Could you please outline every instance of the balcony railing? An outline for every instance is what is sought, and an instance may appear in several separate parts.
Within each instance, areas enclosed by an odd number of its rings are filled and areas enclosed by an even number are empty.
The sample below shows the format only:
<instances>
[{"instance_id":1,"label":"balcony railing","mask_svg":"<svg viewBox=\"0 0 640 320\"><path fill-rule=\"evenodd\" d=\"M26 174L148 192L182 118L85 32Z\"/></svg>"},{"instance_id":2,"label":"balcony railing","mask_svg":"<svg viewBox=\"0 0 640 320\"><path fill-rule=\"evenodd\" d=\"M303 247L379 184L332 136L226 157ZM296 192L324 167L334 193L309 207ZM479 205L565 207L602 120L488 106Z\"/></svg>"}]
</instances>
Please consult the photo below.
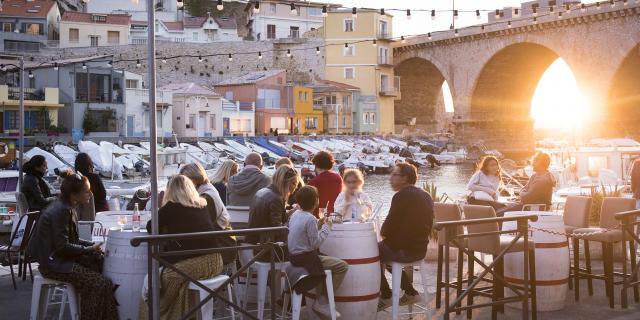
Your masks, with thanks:
<instances>
[{"instance_id":1,"label":"balcony railing","mask_svg":"<svg viewBox=\"0 0 640 320\"><path fill-rule=\"evenodd\" d=\"M259 108L265 108L276 109L281 108L281 100L279 99L257 99L256 102L256 107Z\"/></svg>"},{"instance_id":2,"label":"balcony railing","mask_svg":"<svg viewBox=\"0 0 640 320\"><path fill-rule=\"evenodd\" d=\"M398 76L394 76L393 79L393 86L382 84L380 90L379 94L382 96L398 97L400 94L400 77Z\"/></svg>"},{"instance_id":3,"label":"balcony railing","mask_svg":"<svg viewBox=\"0 0 640 320\"><path fill-rule=\"evenodd\" d=\"M41 101L45 101L45 95L44 91L31 88L24 88L24 100ZM8 100L20 100L20 88L14 87L8 87Z\"/></svg>"},{"instance_id":4,"label":"balcony railing","mask_svg":"<svg viewBox=\"0 0 640 320\"><path fill-rule=\"evenodd\" d=\"M290 30L289 37L289 38L293 38L296 39L300 37L300 31L298 30Z\"/></svg>"},{"instance_id":5,"label":"balcony railing","mask_svg":"<svg viewBox=\"0 0 640 320\"><path fill-rule=\"evenodd\" d=\"M392 59L390 56L386 55L378 55L378 65L385 66L393 66Z\"/></svg>"},{"instance_id":6,"label":"balcony railing","mask_svg":"<svg viewBox=\"0 0 640 320\"><path fill-rule=\"evenodd\" d=\"M378 30L377 33L377 39L388 40L392 39L392 37L391 33L385 30Z\"/></svg>"}]
</instances>

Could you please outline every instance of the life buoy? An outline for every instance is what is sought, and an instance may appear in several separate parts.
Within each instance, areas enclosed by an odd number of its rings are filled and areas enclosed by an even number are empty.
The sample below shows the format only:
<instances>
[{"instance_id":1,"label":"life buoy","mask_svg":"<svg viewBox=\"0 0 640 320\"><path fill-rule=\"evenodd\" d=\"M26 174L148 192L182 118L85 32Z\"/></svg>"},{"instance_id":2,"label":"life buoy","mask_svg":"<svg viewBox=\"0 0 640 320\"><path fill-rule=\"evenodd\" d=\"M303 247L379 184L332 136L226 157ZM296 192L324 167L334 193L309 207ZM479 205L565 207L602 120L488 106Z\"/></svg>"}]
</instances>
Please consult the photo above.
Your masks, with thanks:
<instances>
[{"instance_id":1,"label":"life buoy","mask_svg":"<svg viewBox=\"0 0 640 320\"><path fill-rule=\"evenodd\" d=\"M7 156L9 149L7 144L3 142L0 142L0 158Z\"/></svg>"}]
</instances>

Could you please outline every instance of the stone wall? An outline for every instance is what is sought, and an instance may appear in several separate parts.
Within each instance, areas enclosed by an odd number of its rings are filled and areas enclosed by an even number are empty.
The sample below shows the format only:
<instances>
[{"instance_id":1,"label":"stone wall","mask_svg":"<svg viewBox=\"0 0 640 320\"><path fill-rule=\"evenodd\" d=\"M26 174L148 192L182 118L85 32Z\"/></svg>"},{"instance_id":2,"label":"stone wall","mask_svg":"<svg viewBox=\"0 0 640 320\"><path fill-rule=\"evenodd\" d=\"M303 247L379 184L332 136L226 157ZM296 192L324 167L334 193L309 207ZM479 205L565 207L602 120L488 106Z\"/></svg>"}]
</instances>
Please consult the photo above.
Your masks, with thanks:
<instances>
[{"instance_id":1,"label":"stone wall","mask_svg":"<svg viewBox=\"0 0 640 320\"><path fill-rule=\"evenodd\" d=\"M307 82L315 76L324 77L324 40L320 38L272 41L247 41L204 43L182 43L158 42L156 49L158 58L193 54L194 58L183 58L167 59L165 64L159 59L157 63L157 82L159 86L171 83L190 82L211 86L223 80L253 71L267 69L285 69L288 73L288 80L303 83ZM56 49L47 49L26 57L38 61L74 58L98 55L113 55L113 60L126 59L141 59L141 67L136 67L136 61L114 63L115 68L125 70L146 76L147 71L146 64L147 49L145 45L127 45L121 46ZM198 55L219 55L211 57L203 57L203 62L198 62ZM228 62L228 53L232 53L233 61ZM287 57L287 49L291 49L292 57ZM316 55L316 47L320 47L321 53ZM262 59L258 59L258 52L262 52ZM239 54L244 52L253 52L250 54ZM283 50L276 52L272 50Z\"/></svg>"}]
</instances>

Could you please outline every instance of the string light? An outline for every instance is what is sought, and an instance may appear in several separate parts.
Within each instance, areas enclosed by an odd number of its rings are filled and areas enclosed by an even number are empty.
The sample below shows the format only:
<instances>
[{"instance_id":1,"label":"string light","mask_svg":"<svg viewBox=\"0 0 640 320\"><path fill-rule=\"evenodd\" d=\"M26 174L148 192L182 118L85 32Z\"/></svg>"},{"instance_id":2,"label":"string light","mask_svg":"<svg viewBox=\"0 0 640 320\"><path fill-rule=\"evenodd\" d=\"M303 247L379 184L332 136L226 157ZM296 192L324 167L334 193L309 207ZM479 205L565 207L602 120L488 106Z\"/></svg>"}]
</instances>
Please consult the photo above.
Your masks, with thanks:
<instances>
[{"instance_id":1,"label":"string light","mask_svg":"<svg viewBox=\"0 0 640 320\"><path fill-rule=\"evenodd\" d=\"M411 13L410 9L407 9L406 11L406 15L408 20L411 20Z\"/></svg>"},{"instance_id":2,"label":"string light","mask_svg":"<svg viewBox=\"0 0 640 320\"><path fill-rule=\"evenodd\" d=\"M321 52L319 47L316 47L316 54L320 54L320 52Z\"/></svg>"},{"instance_id":3,"label":"string light","mask_svg":"<svg viewBox=\"0 0 640 320\"><path fill-rule=\"evenodd\" d=\"M260 10L260 2L258 1L256 1L254 5L253 12L255 14L259 14Z\"/></svg>"},{"instance_id":4,"label":"string light","mask_svg":"<svg viewBox=\"0 0 640 320\"><path fill-rule=\"evenodd\" d=\"M354 19L357 18L357 9L358 8L354 7L352 9L352 16Z\"/></svg>"},{"instance_id":5,"label":"string light","mask_svg":"<svg viewBox=\"0 0 640 320\"><path fill-rule=\"evenodd\" d=\"M457 36L455 37L459 36L459 34L458 29L455 29L454 32L454 36Z\"/></svg>"},{"instance_id":6,"label":"string light","mask_svg":"<svg viewBox=\"0 0 640 320\"><path fill-rule=\"evenodd\" d=\"M348 48L348 43L345 43L344 46L346 48Z\"/></svg>"},{"instance_id":7,"label":"string light","mask_svg":"<svg viewBox=\"0 0 640 320\"><path fill-rule=\"evenodd\" d=\"M136 63L136 67L140 67L141 66L141 62L140 59L137 59Z\"/></svg>"},{"instance_id":8,"label":"string light","mask_svg":"<svg viewBox=\"0 0 640 320\"><path fill-rule=\"evenodd\" d=\"M537 17L533 17L533 24L537 24Z\"/></svg>"},{"instance_id":9,"label":"string light","mask_svg":"<svg viewBox=\"0 0 640 320\"><path fill-rule=\"evenodd\" d=\"M481 25L481 31L484 32L485 30L485 25Z\"/></svg>"},{"instance_id":10,"label":"string light","mask_svg":"<svg viewBox=\"0 0 640 320\"><path fill-rule=\"evenodd\" d=\"M228 60L229 62L233 61L233 59L232 54L228 54Z\"/></svg>"},{"instance_id":11,"label":"string light","mask_svg":"<svg viewBox=\"0 0 640 320\"><path fill-rule=\"evenodd\" d=\"M328 13L327 10L327 6L325 5L323 5L322 10L322 15L323 17L327 17Z\"/></svg>"},{"instance_id":12,"label":"string light","mask_svg":"<svg viewBox=\"0 0 640 320\"><path fill-rule=\"evenodd\" d=\"M615 1L614 0L610 0L610 5L612 8L615 7Z\"/></svg>"},{"instance_id":13,"label":"string light","mask_svg":"<svg viewBox=\"0 0 640 320\"><path fill-rule=\"evenodd\" d=\"M495 11L495 18L498 19L500 18L500 11L501 10L497 9Z\"/></svg>"},{"instance_id":14,"label":"string light","mask_svg":"<svg viewBox=\"0 0 640 320\"><path fill-rule=\"evenodd\" d=\"M512 26L511 21L508 21L507 26L509 28L513 27Z\"/></svg>"},{"instance_id":15,"label":"string light","mask_svg":"<svg viewBox=\"0 0 640 320\"><path fill-rule=\"evenodd\" d=\"M401 43L406 43L405 37L403 36L401 36Z\"/></svg>"},{"instance_id":16,"label":"string light","mask_svg":"<svg viewBox=\"0 0 640 320\"><path fill-rule=\"evenodd\" d=\"M385 15L385 10L386 9L382 8L380 10L380 15Z\"/></svg>"},{"instance_id":17,"label":"string light","mask_svg":"<svg viewBox=\"0 0 640 320\"><path fill-rule=\"evenodd\" d=\"M222 11L224 8L223 2L222 0L218 0L217 3L217 7L216 5L217 10Z\"/></svg>"},{"instance_id":18,"label":"string light","mask_svg":"<svg viewBox=\"0 0 640 320\"><path fill-rule=\"evenodd\" d=\"M565 11L568 15L571 11L571 8L569 4L566 4L565 7Z\"/></svg>"},{"instance_id":19,"label":"string light","mask_svg":"<svg viewBox=\"0 0 640 320\"><path fill-rule=\"evenodd\" d=\"M177 0L177 8L183 8L184 4L183 0Z\"/></svg>"},{"instance_id":20,"label":"string light","mask_svg":"<svg viewBox=\"0 0 640 320\"><path fill-rule=\"evenodd\" d=\"M57 62L54 62L54 70L57 71L59 70L59 67ZM110 65L111 67L111 62L109 63Z\"/></svg>"},{"instance_id":21,"label":"string light","mask_svg":"<svg viewBox=\"0 0 640 320\"><path fill-rule=\"evenodd\" d=\"M430 31L427 35L428 40L431 40L432 38Z\"/></svg>"},{"instance_id":22,"label":"string light","mask_svg":"<svg viewBox=\"0 0 640 320\"><path fill-rule=\"evenodd\" d=\"M480 10L476 10L476 18L479 19L481 18Z\"/></svg>"},{"instance_id":23,"label":"string light","mask_svg":"<svg viewBox=\"0 0 640 320\"><path fill-rule=\"evenodd\" d=\"M163 57L161 61L163 64L166 64L167 61L166 58Z\"/></svg>"},{"instance_id":24,"label":"string light","mask_svg":"<svg viewBox=\"0 0 640 320\"><path fill-rule=\"evenodd\" d=\"M290 11L291 15L295 15L297 14L297 10L294 3L292 2L290 5Z\"/></svg>"},{"instance_id":25,"label":"string light","mask_svg":"<svg viewBox=\"0 0 640 320\"><path fill-rule=\"evenodd\" d=\"M557 18L560 19L563 17L563 12L559 11L558 14Z\"/></svg>"},{"instance_id":26,"label":"string light","mask_svg":"<svg viewBox=\"0 0 640 320\"><path fill-rule=\"evenodd\" d=\"M291 57L291 50L289 49L287 49L287 55L286 53L287 57ZM347 45L345 42L345 47L347 47Z\"/></svg>"},{"instance_id":27,"label":"string light","mask_svg":"<svg viewBox=\"0 0 640 320\"><path fill-rule=\"evenodd\" d=\"M34 75L31 70L29 70L28 75L28 76L30 79L34 78Z\"/></svg>"},{"instance_id":28,"label":"string light","mask_svg":"<svg viewBox=\"0 0 640 320\"><path fill-rule=\"evenodd\" d=\"M85 62L83 62L82 65L82 69L85 70L87 69L87 66Z\"/></svg>"},{"instance_id":29,"label":"string light","mask_svg":"<svg viewBox=\"0 0 640 320\"><path fill-rule=\"evenodd\" d=\"M262 59L262 53L260 52L258 52L258 59Z\"/></svg>"},{"instance_id":30,"label":"string light","mask_svg":"<svg viewBox=\"0 0 640 320\"><path fill-rule=\"evenodd\" d=\"M203 62L203 57L200 55L199 54L198 60L199 62Z\"/></svg>"},{"instance_id":31,"label":"string light","mask_svg":"<svg viewBox=\"0 0 640 320\"><path fill-rule=\"evenodd\" d=\"M372 44L374 47L377 46L377 40L375 39L373 39Z\"/></svg>"},{"instance_id":32,"label":"string light","mask_svg":"<svg viewBox=\"0 0 640 320\"><path fill-rule=\"evenodd\" d=\"M534 17L537 16L537 7L532 7L532 13Z\"/></svg>"},{"instance_id":33,"label":"string light","mask_svg":"<svg viewBox=\"0 0 640 320\"><path fill-rule=\"evenodd\" d=\"M458 18L458 10L454 10L453 12L453 16L456 21Z\"/></svg>"},{"instance_id":34,"label":"string light","mask_svg":"<svg viewBox=\"0 0 640 320\"><path fill-rule=\"evenodd\" d=\"M628 0L623 0L623 6L627 6L628 4Z\"/></svg>"},{"instance_id":35,"label":"string light","mask_svg":"<svg viewBox=\"0 0 640 320\"><path fill-rule=\"evenodd\" d=\"M596 10L600 10L600 2L598 2L600 1L596 2Z\"/></svg>"},{"instance_id":36,"label":"string light","mask_svg":"<svg viewBox=\"0 0 640 320\"><path fill-rule=\"evenodd\" d=\"M434 20L435 20L436 16L435 10L431 10L431 19Z\"/></svg>"},{"instance_id":37,"label":"string light","mask_svg":"<svg viewBox=\"0 0 640 320\"><path fill-rule=\"evenodd\" d=\"M586 10L586 5L585 4L581 4L580 10L582 11L580 12L585 12Z\"/></svg>"}]
</instances>

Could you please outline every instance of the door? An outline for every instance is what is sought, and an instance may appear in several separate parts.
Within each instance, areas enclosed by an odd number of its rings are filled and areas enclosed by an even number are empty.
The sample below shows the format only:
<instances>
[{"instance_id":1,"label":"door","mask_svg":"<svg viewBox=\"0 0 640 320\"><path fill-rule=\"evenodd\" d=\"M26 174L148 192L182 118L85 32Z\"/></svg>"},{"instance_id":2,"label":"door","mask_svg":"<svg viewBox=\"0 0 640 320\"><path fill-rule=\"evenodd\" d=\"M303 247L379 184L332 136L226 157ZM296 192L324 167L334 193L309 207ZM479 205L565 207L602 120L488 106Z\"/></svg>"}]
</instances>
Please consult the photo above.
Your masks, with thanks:
<instances>
[{"instance_id":1,"label":"door","mask_svg":"<svg viewBox=\"0 0 640 320\"><path fill-rule=\"evenodd\" d=\"M127 137L132 137L134 134L134 124L135 116L133 115L128 115L127 118Z\"/></svg>"},{"instance_id":2,"label":"door","mask_svg":"<svg viewBox=\"0 0 640 320\"><path fill-rule=\"evenodd\" d=\"M205 136L206 128L206 115L203 113L202 112L199 116L198 122L197 133L198 137L203 137Z\"/></svg>"}]
</instances>

